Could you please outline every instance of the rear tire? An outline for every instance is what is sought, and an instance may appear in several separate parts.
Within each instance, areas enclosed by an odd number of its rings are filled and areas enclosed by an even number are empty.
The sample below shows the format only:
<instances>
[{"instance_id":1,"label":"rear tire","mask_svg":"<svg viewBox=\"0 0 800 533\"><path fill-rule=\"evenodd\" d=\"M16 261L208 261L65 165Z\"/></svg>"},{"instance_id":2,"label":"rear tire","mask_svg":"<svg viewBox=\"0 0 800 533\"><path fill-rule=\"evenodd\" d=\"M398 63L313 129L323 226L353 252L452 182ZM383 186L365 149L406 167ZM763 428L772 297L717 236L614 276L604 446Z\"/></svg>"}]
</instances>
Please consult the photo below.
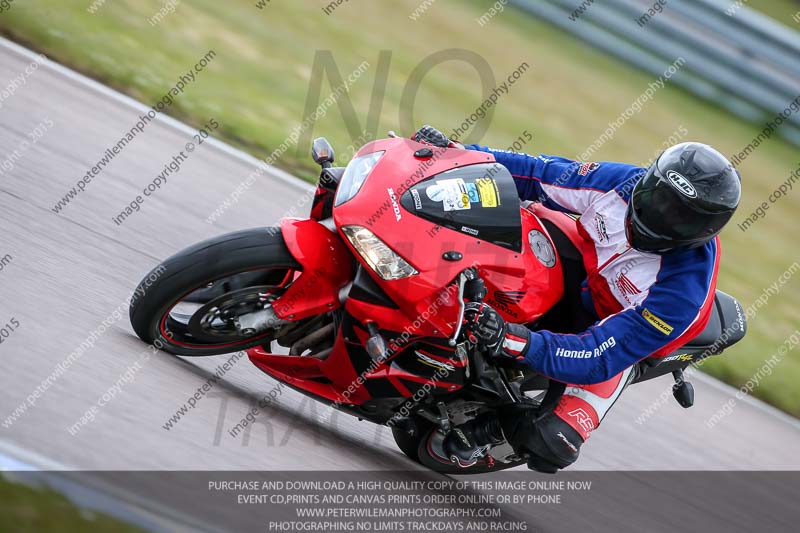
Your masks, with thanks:
<instances>
[{"instance_id":1,"label":"rear tire","mask_svg":"<svg viewBox=\"0 0 800 533\"><path fill-rule=\"evenodd\" d=\"M406 431L396 427L392 427L392 433L396 444L404 454L414 461L421 464L418 450L421 438L421 436L427 435L434 427L433 423L417 415L416 419L417 431L413 436Z\"/></svg>"},{"instance_id":2,"label":"rear tire","mask_svg":"<svg viewBox=\"0 0 800 533\"><path fill-rule=\"evenodd\" d=\"M300 266L287 249L281 233L277 228L258 228L229 233L206 240L186 248L166 260L144 277L134 293L130 307L130 321L135 332L144 341L174 354L188 356L203 356L234 352L269 342L268 333L261 332L234 342L204 345L181 342L166 333L172 333L165 326L165 318L172 308L185 297L214 282L239 274L246 277L259 276L262 269L267 280L273 271L277 276L282 271L300 270Z\"/></svg>"}]
</instances>

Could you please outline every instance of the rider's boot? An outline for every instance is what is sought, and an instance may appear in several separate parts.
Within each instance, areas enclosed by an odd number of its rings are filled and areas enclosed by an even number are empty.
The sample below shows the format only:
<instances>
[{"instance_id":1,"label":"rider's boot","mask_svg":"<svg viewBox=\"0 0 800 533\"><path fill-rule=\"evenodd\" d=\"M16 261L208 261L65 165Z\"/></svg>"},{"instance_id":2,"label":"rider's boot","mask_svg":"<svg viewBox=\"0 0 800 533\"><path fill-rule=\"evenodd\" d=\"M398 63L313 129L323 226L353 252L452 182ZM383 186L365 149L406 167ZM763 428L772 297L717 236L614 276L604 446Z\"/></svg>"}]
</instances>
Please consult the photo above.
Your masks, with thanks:
<instances>
[{"instance_id":1,"label":"rider's boot","mask_svg":"<svg viewBox=\"0 0 800 533\"><path fill-rule=\"evenodd\" d=\"M465 468L472 466L479 460L484 458L489 446L502 443L505 439L499 422L494 413L485 413L464 424L455 427L448 433L443 442L442 446L447 458L459 466Z\"/></svg>"}]
</instances>

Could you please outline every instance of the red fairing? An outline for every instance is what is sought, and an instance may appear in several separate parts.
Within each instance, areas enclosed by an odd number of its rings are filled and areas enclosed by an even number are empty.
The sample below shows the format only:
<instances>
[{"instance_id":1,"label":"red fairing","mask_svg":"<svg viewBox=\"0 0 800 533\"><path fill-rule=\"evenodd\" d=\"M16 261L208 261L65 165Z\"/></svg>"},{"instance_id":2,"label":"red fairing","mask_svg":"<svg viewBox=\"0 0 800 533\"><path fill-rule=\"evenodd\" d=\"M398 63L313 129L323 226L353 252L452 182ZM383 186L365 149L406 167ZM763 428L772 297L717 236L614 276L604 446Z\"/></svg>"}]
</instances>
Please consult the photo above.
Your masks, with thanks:
<instances>
[{"instance_id":1,"label":"red fairing","mask_svg":"<svg viewBox=\"0 0 800 533\"><path fill-rule=\"evenodd\" d=\"M338 334L333 351L327 359L323 360L312 357L273 355L260 348L248 349L248 356L252 363L272 377L328 401L343 404L360 405L371 398L364 387L358 385L359 375L353 367L348 358L344 338ZM331 383L320 382L329 379Z\"/></svg>"},{"instance_id":2,"label":"red fairing","mask_svg":"<svg viewBox=\"0 0 800 533\"><path fill-rule=\"evenodd\" d=\"M355 156L386 151L356 197L333 209L337 229L349 225L359 225L367 228L416 269L418 274L398 280L384 281L365 264L365 269L399 307L407 324L413 323L420 315L431 315L430 309L442 290L456 279L459 273L470 266L476 266L489 291L487 302L498 309L507 319L523 323L535 320L552 307L563 295L563 278L557 256L555 264L549 267L543 265L533 252L528 237L535 230L545 236L552 247L552 241L536 216L522 209L522 251L517 252L487 242L482 239L439 226L405 209L397 200L412 186L436 174L469 165L494 161L493 156L484 152L435 148L405 139L386 139L368 143ZM412 332L423 335L448 336L454 332L457 302L452 299L453 312L440 310ZM413 155L420 148L434 149L435 155L427 161ZM443 252L459 252L464 259L456 261L443 261ZM392 324L384 327L400 331L397 314L393 313L389 317ZM356 316L365 321L369 316ZM353 255L360 258L354 249Z\"/></svg>"},{"instance_id":3,"label":"red fairing","mask_svg":"<svg viewBox=\"0 0 800 533\"><path fill-rule=\"evenodd\" d=\"M332 310L340 306L339 291L353 279L352 257L338 236L316 221L307 219L284 218L280 223L281 231L289 251L302 267L302 272L282 297L273 304L278 317L282 319L298 320Z\"/></svg>"},{"instance_id":4,"label":"red fairing","mask_svg":"<svg viewBox=\"0 0 800 533\"><path fill-rule=\"evenodd\" d=\"M363 270L392 302L393 306L350 295L341 314L333 350L326 359L269 354L259 347L248 352L253 363L270 375L316 397L346 405L360 405L380 397L412 397L423 385L454 392L465 384L466 360L458 358L446 341L455 331L459 308L456 283L460 273L473 266L487 287L486 302L496 308L507 320L522 324L537 320L563 296L563 280L560 262L550 235L534 213L521 208L510 174L500 192L498 177L485 178L484 185L493 185L502 201L502 212L482 197L471 208L473 217L481 217L491 227L493 217L508 216L514 223L495 227L514 227L517 243L501 246L487 236L493 229L476 231L476 235L441 226L400 203L404 193L422 181L450 179L437 176L446 171L493 163L493 156L484 152L435 148L409 140L393 138L376 141L364 146L355 156L384 152L356 195L332 209L338 236L314 220L285 219L280 227L291 254L301 263L303 272L275 305L278 316L291 321L339 308L339 290L355 278L354 261L360 262ZM346 225L366 228L415 269L417 273L395 280L383 280L361 256L341 230ZM389 347L389 358L377 363L366 352L369 323L376 325ZM419 149L433 150L433 157L415 157ZM436 368L449 367L453 370L443 377L434 373ZM441 202L437 215L448 211Z\"/></svg>"}]
</instances>

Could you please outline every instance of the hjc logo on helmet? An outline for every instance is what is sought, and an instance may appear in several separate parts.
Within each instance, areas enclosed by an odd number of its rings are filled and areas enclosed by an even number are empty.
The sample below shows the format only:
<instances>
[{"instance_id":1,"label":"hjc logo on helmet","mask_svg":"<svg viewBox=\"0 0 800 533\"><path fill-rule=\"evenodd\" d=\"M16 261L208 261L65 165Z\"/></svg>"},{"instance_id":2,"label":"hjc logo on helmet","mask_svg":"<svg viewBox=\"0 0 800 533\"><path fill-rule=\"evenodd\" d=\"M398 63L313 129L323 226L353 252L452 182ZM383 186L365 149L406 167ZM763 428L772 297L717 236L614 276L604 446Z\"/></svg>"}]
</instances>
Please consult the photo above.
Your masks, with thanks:
<instances>
[{"instance_id":1,"label":"hjc logo on helmet","mask_svg":"<svg viewBox=\"0 0 800 533\"><path fill-rule=\"evenodd\" d=\"M690 198L697 198L697 192L694 186L689 181L689 180L679 173L673 170L667 171L667 178L670 183L684 195Z\"/></svg>"}]
</instances>

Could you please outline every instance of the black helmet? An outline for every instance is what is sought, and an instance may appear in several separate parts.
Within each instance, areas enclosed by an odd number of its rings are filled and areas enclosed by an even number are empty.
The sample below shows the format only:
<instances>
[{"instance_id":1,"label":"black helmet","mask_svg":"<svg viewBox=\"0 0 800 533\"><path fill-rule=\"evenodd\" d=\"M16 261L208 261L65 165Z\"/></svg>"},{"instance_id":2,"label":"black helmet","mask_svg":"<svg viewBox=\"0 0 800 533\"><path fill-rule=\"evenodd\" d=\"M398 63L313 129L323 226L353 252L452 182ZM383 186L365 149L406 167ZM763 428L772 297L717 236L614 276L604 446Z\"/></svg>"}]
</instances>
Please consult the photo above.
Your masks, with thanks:
<instances>
[{"instance_id":1,"label":"black helmet","mask_svg":"<svg viewBox=\"0 0 800 533\"><path fill-rule=\"evenodd\" d=\"M662 255L681 252L704 245L719 233L732 216L739 203L741 192L741 179L739 174L723 155L709 146L701 143L688 142L673 146L662 153L633 189L625 220L627 238L632 247L638 250Z\"/></svg>"}]
</instances>

